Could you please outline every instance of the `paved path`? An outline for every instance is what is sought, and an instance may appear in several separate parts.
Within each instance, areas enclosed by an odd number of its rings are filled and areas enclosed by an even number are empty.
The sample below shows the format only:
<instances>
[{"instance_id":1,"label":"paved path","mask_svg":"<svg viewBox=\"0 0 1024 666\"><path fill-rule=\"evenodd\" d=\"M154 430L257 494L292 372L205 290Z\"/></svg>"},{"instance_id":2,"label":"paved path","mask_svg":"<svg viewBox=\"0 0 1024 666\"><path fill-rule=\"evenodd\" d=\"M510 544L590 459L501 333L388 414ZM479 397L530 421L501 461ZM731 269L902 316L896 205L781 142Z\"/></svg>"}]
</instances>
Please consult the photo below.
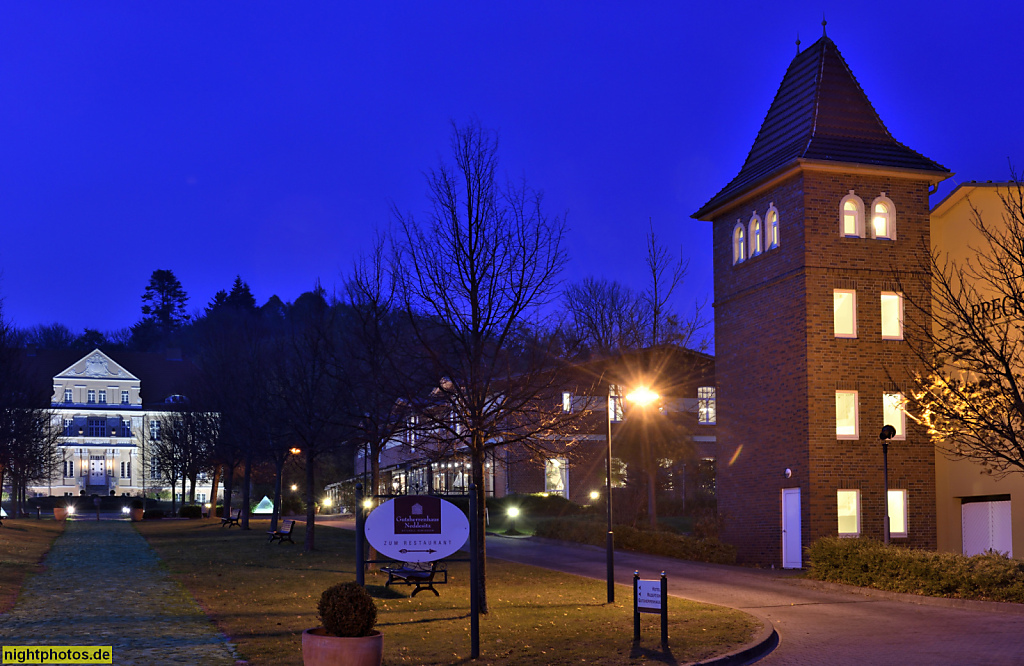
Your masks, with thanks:
<instances>
[{"instance_id":1,"label":"paved path","mask_svg":"<svg viewBox=\"0 0 1024 666\"><path fill-rule=\"evenodd\" d=\"M15 607L10 613L0 615L0 644L40 646L113 646L113 663L119 665L175 664L234 665L236 661L233 648L181 586L170 579L160 566L158 557L127 521L70 521L45 559L45 571L29 578Z\"/></svg>"},{"instance_id":2,"label":"paved path","mask_svg":"<svg viewBox=\"0 0 1024 666\"><path fill-rule=\"evenodd\" d=\"M956 608L948 600L927 600L925 604L910 602L910 595L866 596L835 585L825 589L786 573L688 562L616 550L616 582L631 586L632 572L638 569L643 577L654 578L664 569L668 575L670 593L695 600L738 608L772 622L781 638L778 648L759 663L769 666L798 665L958 665L1024 665L1024 605L973 602L974 609ZM539 539L514 539L488 535L488 556L603 579L607 576L604 549ZM616 601L630 602L629 591L617 587L617 594L628 595Z\"/></svg>"}]
</instances>

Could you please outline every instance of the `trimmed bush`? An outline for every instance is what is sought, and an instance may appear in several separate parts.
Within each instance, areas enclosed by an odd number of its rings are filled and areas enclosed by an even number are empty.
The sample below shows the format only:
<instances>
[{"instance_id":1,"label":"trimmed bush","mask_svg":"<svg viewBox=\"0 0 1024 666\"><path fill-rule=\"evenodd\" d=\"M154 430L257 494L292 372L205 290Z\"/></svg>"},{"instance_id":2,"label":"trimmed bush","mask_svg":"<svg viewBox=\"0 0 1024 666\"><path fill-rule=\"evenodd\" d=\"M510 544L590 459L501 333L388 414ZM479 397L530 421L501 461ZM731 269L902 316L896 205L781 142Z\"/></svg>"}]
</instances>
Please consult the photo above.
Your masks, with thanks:
<instances>
[{"instance_id":1,"label":"trimmed bush","mask_svg":"<svg viewBox=\"0 0 1024 666\"><path fill-rule=\"evenodd\" d=\"M143 519L148 520L152 520L163 519L165 516L165 512L160 509L147 509L144 513Z\"/></svg>"},{"instance_id":2,"label":"trimmed bush","mask_svg":"<svg viewBox=\"0 0 1024 666\"><path fill-rule=\"evenodd\" d=\"M196 519L202 518L202 507L198 505L184 505L179 511L179 516L183 518Z\"/></svg>"},{"instance_id":3,"label":"trimmed bush","mask_svg":"<svg viewBox=\"0 0 1024 666\"><path fill-rule=\"evenodd\" d=\"M615 525L615 546L623 549L680 559L723 564L735 564L736 556L735 548L714 538L700 539L664 531L646 531L623 525ZM597 521L550 518L539 522L535 530L537 536L601 546L606 544L607 526Z\"/></svg>"},{"instance_id":4,"label":"trimmed bush","mask_svg":"<svg viewBox=\"0 0 1024 666\"><path fill-rule=\"evenodd\" d=\"M348 582L335 585L323 591L318 606L318 615L327 634L340 637L358 637L371 635L377 616L377 610L372 598L363 587L354 582Z\"/></svg>"},{"instance_id":5,"label":"trimmed bush","mask_svg":"<svg viewBox=\"0 0 1024 666\"><path fill-rule=\"evenodd\" d=\"M910 549L898 546L887 546L874 539L825 537L813 543L809 549L810 577L819 580L874 588L883 590L932 596L1024 603L1024 563L994 552L968 557L959 554Z\"/></svg>"}]
</instances>

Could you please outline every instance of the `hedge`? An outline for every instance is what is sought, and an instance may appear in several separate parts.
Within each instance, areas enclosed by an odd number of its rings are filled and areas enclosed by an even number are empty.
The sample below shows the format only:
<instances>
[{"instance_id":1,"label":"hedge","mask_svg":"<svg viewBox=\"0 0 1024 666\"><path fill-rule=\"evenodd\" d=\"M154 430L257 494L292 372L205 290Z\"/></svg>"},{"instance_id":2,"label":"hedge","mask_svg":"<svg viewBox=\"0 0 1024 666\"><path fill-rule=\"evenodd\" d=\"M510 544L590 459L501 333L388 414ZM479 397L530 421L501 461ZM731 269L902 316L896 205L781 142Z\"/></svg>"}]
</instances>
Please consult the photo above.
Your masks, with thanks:
<instances>
[{"instance_id":1,"label":"hedge","mask_svg":"<svg viewBox=\"0 0 1024 666\"><path fill-rule=\"evenodd\" d=\"M861 586L890 591L931 596L1024 603L1024 561L1012 559L994 552L968 557L959 554L910 549L898 546L887 546L874 539L825 537L813 543L809 549L809 576L817 580Z\"/></svg>"},{"instance_id":2,"label":"hedge","mask_svg":"<svg viewBox=\"0 0 1024 666\"><path fill-rule=\"evenodd\" d=\"M615 525L615 547L639 552L688 560L724 564L736 563L736 548L715 538L700 539L663 531L646 531L623 525ZM539 521L534 532L536 536L570 541L599 546L605 546L607 531L605 525L597 521L551 518Z\"/></svg>"}]
</instances>

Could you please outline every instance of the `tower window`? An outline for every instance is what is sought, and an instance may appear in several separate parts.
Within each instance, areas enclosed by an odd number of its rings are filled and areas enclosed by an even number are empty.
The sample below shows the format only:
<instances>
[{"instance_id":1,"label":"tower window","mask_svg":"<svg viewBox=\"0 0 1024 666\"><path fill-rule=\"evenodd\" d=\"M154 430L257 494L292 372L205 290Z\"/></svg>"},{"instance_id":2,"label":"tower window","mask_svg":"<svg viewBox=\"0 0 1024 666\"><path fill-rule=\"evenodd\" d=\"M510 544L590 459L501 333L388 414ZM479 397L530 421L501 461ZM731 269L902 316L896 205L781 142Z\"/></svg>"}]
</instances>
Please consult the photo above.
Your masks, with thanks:
<instances>
[{"instance_id":1,"label":"tower window","mask_svg":"<svg viewBox=\"0 0 1024 666\"><path fill-rule=\"evenodd\" d=\"M856 315L856 291L848 289L835 289L834 294L834 336L840 338L857 338Z\"/></svg>"},{"instance_id":2,"label":"tower window","mask_svg":"<svg viewBox=\"0 0 1024 666\"><path fill-rule=\"evenodd\" d=\"M851 189L848 194L840 201L840 236L847 237L864 237L864 208L863 201Z\"/></svg>"},{"instance_id":3,"label":"tower window","mask_svg":"<svg viewBox=\"0 0 1024 666\"><path fill-rule=\"evenodd\" d=\"M891 200L887 198L883 191L880 196L876 198L872 205L872 234L874 238L881 239L896 240L895 221L895 208Z\"/></svg>"},{"instance_id":4,"label":"tower window","mask_svg":"<svg viewBox=\"0 0 1024 666\"><path fill-rule=\"evenodd\" d=\"M767 249L773 249L779 247L780 243L779 216L777 210L772 202L766 214L767 235L769 244Z\"/></svg>"},{"instance_id":5,"label":"tower window","mask_svg":"<svg viewBox=\"0 0 1024 666\"><path fill-rule=\"evenodd\" d=\"M749 254L751 257L759 255L764 251L764 237L762 225L762 220L755 213L751 218L749 222L750 250Z\"/></svg>"},{"instance_id":6,"label":"tower window","mask_svg":"<svg viewBox=\"0 0 1024 666\"><path fill-rule=\"evenodd\" d=\"M839 390L835 392L836 404L836 433L837 439L859 439L858 414L858 391Z\"/></svg>"},{"instance_id":7,"label":"tower window","mask_svg":"<svg viewBox=\"0 0 1024 666\"><path fill-rule=\"evenodd\" d=\"M902 294L895 292L881 292L881 328L882 338L888 340L902 340L904 336L904 310Z\"/></svg>"},{"instance_id":8,"label":"tower window","mask_svg":"<svg viewBox=\"0 0 1024 666\"><path fill-rule=\"evenodd\" d=\"M745 228L741 222L738 220L733 232L733 266L746 260L747 257L746 236Z\"/></svg>"}]
</instances>

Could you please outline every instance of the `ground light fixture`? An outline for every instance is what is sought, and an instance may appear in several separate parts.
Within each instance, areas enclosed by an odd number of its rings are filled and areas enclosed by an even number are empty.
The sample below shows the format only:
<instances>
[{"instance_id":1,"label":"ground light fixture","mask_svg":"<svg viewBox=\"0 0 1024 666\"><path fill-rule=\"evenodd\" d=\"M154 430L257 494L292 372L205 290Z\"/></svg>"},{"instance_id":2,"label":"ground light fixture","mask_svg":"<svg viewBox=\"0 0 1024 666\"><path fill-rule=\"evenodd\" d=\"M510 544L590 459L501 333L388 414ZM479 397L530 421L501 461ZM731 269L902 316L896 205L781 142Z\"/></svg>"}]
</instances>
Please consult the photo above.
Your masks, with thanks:
<instances>
[{"instance_id":1,"label":"ground light fixture","mask_svg":"<svg viewBox=\"0 0 1024 666\"><path fill-rule=\"evenodd\" d=\"M592 490L589 494L590 499L593 501L597 501L600 497L600 492L596 490Z\"/></svg>"},{"instance_id":2,"label":"ground light fixture","mask_svg":"<svg viewBox=\"0 0 1024 666\"><path fill-rule=\"evenodd\" d=\"M505 534L510 535L517 535L521 533L516 528L516 520L520 514L520 509L517 507L509 507L506 512L510 522Z\"/></svg>"},{"instance_id":3,"label":"ground light fixture","mask_svg":"<svg viewBox=\"0 0 1024 666\"><path fill-rule=\"evenodd\" d=\"M330 508L332 505L332 500L328 497L327 497L322 500L322 506L326 508Z\"/></svg>"},{"instance_id":4,"label":"ground light fixture","mask_svg":"<svg viewBox=\"0 0 1024 666\"><path fill-rule=\"evenodd\" d=\"M123 506L121 510L122 514L129 514L130 512L130 508L127 506Z\"/></svg>"},{"instance_id":5,"label":"ground light fixture","mask_svg":"<svg viewBox=\"0 0 1024 666\"><path fill-rule=\"evenodd\" d=\"M68 514L71 515L75 513L75 508L73 505L69 505L66 509Z\"/></svg>"}]
</instances>

